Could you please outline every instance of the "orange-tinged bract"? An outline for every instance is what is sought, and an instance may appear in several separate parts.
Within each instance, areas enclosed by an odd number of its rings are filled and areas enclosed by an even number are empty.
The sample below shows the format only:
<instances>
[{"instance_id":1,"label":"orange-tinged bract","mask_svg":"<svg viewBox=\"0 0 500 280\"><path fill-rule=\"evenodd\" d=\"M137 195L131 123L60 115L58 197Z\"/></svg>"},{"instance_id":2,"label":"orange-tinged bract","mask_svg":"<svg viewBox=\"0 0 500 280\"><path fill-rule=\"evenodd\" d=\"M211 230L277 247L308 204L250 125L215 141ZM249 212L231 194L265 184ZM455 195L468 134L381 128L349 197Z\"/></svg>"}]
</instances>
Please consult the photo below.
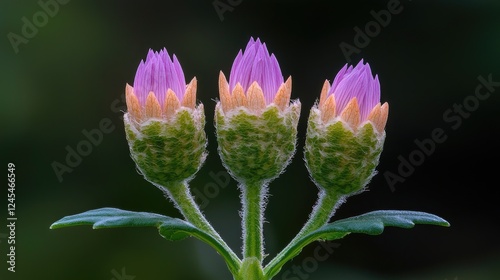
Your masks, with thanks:
<instances>
[{"instance_id":1,"label":"orange-tinged bract","mask_svg":"<svg viewBox=\"0 0 500 280\"><path fill-rule=\"evenodd\" d=\"M244 107L255 113L260 112L268 106L264 97L262 90L257 81L253 82L245 93L243 87L238 83L231 93L229 89L229 84L225 76L221 71L219 75L219 84L220 100L222 105L222 109L227 113L233 109L240 107ZM289 77L286 82L281 84L277 91L272 103L276 105L280 110L284 110L290 104L292 79Z\"/></svg>"}]
</instances>

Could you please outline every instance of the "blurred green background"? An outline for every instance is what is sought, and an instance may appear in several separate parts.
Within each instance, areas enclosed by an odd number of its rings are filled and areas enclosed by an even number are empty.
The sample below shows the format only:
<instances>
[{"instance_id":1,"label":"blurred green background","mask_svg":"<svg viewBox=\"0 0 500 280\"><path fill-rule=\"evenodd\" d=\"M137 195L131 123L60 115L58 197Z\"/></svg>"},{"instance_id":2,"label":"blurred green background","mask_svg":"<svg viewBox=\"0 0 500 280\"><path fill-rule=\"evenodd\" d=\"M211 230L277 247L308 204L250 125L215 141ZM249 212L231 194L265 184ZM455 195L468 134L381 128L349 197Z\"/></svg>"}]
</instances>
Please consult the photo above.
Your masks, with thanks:
<instances>
[{"instance_id":1,"label":"blurred green background","mask_svg":"<svg viewBox=\"0 0 500 280\"><path fill-rule=\"evenodd\" d=\"M343 218L378 209L402 209L426 211L446 218L453 227L418 226L411 230L389 228L380 236L351 235L339 241L333 253L306 274L285 277L281 273L277 279L500 279L499 211L497 174L498 162L500 86L485 100L474 103L473 96L480 76L500 82L500 1L348 1L253 1L249 0L165 1L97 1L59 0L57 10L44 18L39 1L2 1L0 5L0 67L2 92L0 96L1 162L6 175L9 161L16 164L16 273L7 272L7 220L7 185L1 190L0 229L0 279L170 279L231 279L221 258L205 244L191 238L174 243L165 241L152 228L138 229L91 230L88 226L49 231L50 224L64 216L106 206L180 216L157 189L141 178L129 156L121 119L125 83L133 83L136 67L150 48L157 50L164 47L178 56L188 81L195 75L198 80L198 99L205 104L210 155L191 186L208 199L198 197L208 218L236 251L241 246L238 191L233 179L227 187L214 188L215 181L209 174L226 174L218 156L213 124L213 111L218 94L217 80L220 69L228 75L233 59L251 36L260 37L277 57L285 77L293 75L292 98L300 98L303 106L296 157L283 175L270 185L270 197L266 213L265 236L269 261L294 236L306 219L316 198L316 189L309 179L302 160L306 119L325 79L331 79L347 60L339 46L342 42L355 46L355 27L362 29L375 19L372 14L395 4L399 12L378 30L374 28L369 42L349 58L355 63L363 57L380 76L383 100L390 103L387 138L378 171L367 192L350 198L338 211L335 218ZM429 138L435 128L442 128L448 137L405 180L390 187L383 175L387 172L397 173L400 157L407 158L417 147L414 141ZM59 180L52 167L53 162L65 163L68 146L74 149L85 138L81 131L97 129L102 119L109 119L114 126L81 162ZM317 245L312 244L286 266L283 271L307 264ZM448 122L442 114L464 102L471 111ZM12 33L22 37L24 18L40 25L25 38L12 45Z\"/></svg>"}]
</instances>

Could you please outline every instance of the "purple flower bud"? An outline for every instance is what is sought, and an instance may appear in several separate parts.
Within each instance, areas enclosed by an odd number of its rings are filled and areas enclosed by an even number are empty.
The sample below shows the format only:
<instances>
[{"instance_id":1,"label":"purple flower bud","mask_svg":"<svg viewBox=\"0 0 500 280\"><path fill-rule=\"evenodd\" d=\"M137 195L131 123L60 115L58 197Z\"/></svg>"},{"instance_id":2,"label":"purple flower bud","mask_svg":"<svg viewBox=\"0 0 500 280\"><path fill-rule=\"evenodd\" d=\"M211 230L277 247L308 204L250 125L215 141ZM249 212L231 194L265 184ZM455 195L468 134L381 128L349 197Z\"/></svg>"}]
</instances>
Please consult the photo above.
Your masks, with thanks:
<instances>
[{"instance_id":1,"label":"purple flower bud","mask_svg":"<svg viewBox=\"0 0 500 280\"><path fill-rule=\"evenodd\" d=\"M266 104L271 104L279 88L284 81L279 64L274 54L269 54L265 43L261 43L260 39L255 40L251 38L246 47L244 53L240 50L233 63L231 70L229 81L229 85L230 91L233 91L237 83L240 83L246 93L253 81L258 83L262 90L265 98Z\"/></svg>"},{"instance_id":2,"label":"purple flower bud","mask_svg":"<svg viewBox=\"0 0 500 280\"><path fill-rule=\"evenodd\" d=\"M291 85L291 77L285 83L282 75L279 64L274 54L269 54L265 43L262 43L258 37L256 41L251 37L244 51L240 50L235 59L232 66L228 83L223 73L220 73L219 82L220 96L223 109L226 112L239 107L245 107L254 112L260 112L267 106L273 103L283 111L290 103Z\"/></svg>"},{"instance_id":3,"label":"purple flower bud","mask_svg":"<svg viewBox=\"0 0 500 280\"><path fill-rule=\"evenodd\" d=\"M362 59L355 67L346 65L337 73L331 85L326 80L321 94L319 107L322 113L322 119L325 123L331 121L338 117L350 125L355 130L359 124L363 123L367 120L373 122L379 134L383 131L387 120L388 112L388 103L380 104L380 83L377 75L373 76L371 69L368 63L364 64Z\"/></svg>"},{"instance_id":4,"label":"purple flower bud","mask_svg":"<svg viewBox=\"0 0 500 280\"><path fill-rule=\"evenodd\" d=\"M361 121L366 120L369 114L376 104L380 102L380 85L377 74L373 77L369 64L364 64L362 59L355 67L346 65L339 71L334 80L327 96L334 94L336 101L336 112L342 112L352 98L356 97L360 109Z\"/></svg>"},{"instance_id":5,"label":"purple flower bud","mask_svg":"<svg viewBox=\"0 0 500 280\"><path fill-rule=\"evenodd\" d=\"M143 59L139 64L134 81L134 87L127 85L126 90L127 96L127 107L133 118L137 121L146 120L150 118L170 118L181 106L194 109L196 101L196 89L197 85L196 78L193 78L190 83L186 85L184 74L181 66L175 54L172 60L165 47L157 53L150 49L145 61Z\"/></svg>"},{"instance_id":6,"label":"purple flower bud","mask_svg":"<svg viewBox=\"0 0 500 280\"><path fill-rule=\"evenodd\" d=\"M177 57L173 54L173 62L165 48L164 48L159 52L155 52L150 49L147 56L146 60L141 60L136 73L134 81L134 87L135 93L140 102L143 106L150 91L154 92L161 106L164 103L166 95L168 89L171 89L176 95L179 100L183 99L186 84L184 74Z\"/></svg>"}]
</instances>

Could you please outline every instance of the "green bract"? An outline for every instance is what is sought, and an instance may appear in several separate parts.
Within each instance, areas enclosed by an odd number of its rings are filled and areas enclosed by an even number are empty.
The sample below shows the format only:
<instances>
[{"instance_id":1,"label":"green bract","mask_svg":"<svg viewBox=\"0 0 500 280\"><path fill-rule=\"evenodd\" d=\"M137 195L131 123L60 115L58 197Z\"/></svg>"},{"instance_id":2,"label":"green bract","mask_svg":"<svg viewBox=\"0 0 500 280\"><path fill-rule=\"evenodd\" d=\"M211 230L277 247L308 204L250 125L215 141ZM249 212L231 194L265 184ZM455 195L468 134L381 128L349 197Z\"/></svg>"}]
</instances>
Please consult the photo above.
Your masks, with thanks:
<instances>
[{"instance_id":1,"label":"green bract","mask_svg":"<svg viewBox=\"0 0 500 280\"><path fill-rule=\"evenodd\" d=\"M375 130L372 123L368 121L358 127L355 131L340 119L324 124L320 115L321 113L316 106L311 109L308 125L305 147L305 160L308 169L317 186L323 188L328 192L332 191L337 194L344 195L354 194L364 188L375 174L375 169L378 164L385 138L385 131L379 135Z\"/></svg>"},{"instance_id":2,"label":"green bract","mask_svg":"<svg viewBox=\"0 0 500 280\"><path fill-rule=\"evenodd\" d=\"M241 183L249 184L269 181L277 177L285 168L294 154L297 135L297 127L301 106L299 101L295 101L283 111L273 105L267 106L261 114L252 113L243 107L237 108L225 113L218 102L216 106L215 121L219 153L224 164L231 174L235 178Z\"/></svg>"},{"instance_id":3,"label":"green bract","mask_svg":"<svg viewBox=\"0 0 500 280\"><path fill-rule=\"evenodd\" d=\"M200 168L206 157L206 148L207 142L206 135L204 131L205 117L202 103L194 110L184 108L180 109L171 119L150 119L140 124L136 122L130 117L128 113L124 115L125 130L130 149L130 153L138 168L147 180L157 185L166 187L184 181L189 181Z\"/></svg>"}]
</instances>

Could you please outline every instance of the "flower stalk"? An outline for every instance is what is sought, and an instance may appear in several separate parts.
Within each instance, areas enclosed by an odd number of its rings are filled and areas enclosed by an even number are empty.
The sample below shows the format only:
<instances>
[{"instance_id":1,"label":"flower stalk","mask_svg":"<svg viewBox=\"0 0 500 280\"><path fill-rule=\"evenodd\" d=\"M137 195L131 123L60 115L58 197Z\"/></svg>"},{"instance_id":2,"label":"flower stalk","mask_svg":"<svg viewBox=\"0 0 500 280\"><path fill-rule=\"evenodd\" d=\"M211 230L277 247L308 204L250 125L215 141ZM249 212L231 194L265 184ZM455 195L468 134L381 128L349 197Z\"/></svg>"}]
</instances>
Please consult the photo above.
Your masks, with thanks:
<instances>
[{"instance_id":1,"label":"flower stalk","mask_svg":"<svg viewBox=\"0 0 500 280\"><path fill-rule=\"evenodd\" d=\"M222 247L227 255L228 256L224 256L229 270L234 274L240 271L241 261L233 251L226 243L212 226L200 210L189 190L187 182L182 182L177 185L166 188L162 188L164 192L173 202L176 207L181 213L186 220L198 228L213 236Z\"/></svg>"},{"instance_id":2,"label":"flower stalk","mask_svg":"<svg viewBox=\"0 0 500 280\"><path fill-rule=\"evenodd\" d=\"M304 237L328 223L335 211L345 200L349 196L361 192L375 174L375 170L381 153L385 136L384 128L387 120L388 110L388 103L380 105L380 87L378 76L373 77L369 65L360 61L356 67L346 65L339 71L331 85L328 80L324 83L320 96L319 103L314 105L310 113L306 137L305 154L306 165L312 178L319 189L318 200L311 213L308 220L301 230L287 246L266 266L265 271L266 276L271 277L278 273L281 266L301 251L297 249L298 244Z\"/></svg>"},{"instance_id":3,"label":"flower stalk","mask_svg":"<svg viewBox=\"0 0 500 280\"><path fill-rule=\"evenodd\" d=\"M264 252L263 227L263 222L264 198L267 192L266 188L261 182L244 186L241 187L242 195L242 203L243 207L242 211L243 223L243 236L244 240L243 245L243 258L249 258L253 257L260 262L262 261Z\"/></svg>"},{"instance_id":4,"label":"flower stalk","mask_svg":"<svg viewBox=\"0 0 500 280\"><path fill-rule=\"evenodd\" d=\"M139 170L147 180L160 189L175 205L187 221L209 234L217 241L225 252L227 264L230 270L235 273L239 270L241 262L237 256L228 246L203 215L190 192L188 186L189 181L193 178L205 160L207 140L204 130L205 120L203 104L196 105L196 95L197 83L195 77L186 86L184 75L180 64L175 55L172 60L164 48L159 52L149 51L146 61L141 61L136 74L133 87L126 85L126 98L128 111L124 117L126 135L128 140L131 154Z\"/></svg>"},{"instance_id":5,"label":"flower stalk","mask_svg":"<svg viewBox=\"0 0 500 280\"><path fill-rule=\"evenodd\" d=\"M285 248L281 251L265 266L264 273L267 278L265 279L270 279L280 272L282 266L299 254L305 244L300 243L303 238L327 223L334 214L335 210L343 203L344 198L336 194L328 194L326 190L319 190L318 199L306 223L299 232L288 244Z\"/></svg>"},{"instance_id":6,"label":"flower stalk","mask_svg":"<svg viewBox=\"0 0 500 280\"><path fill-rule=\"evenodd\" d=\"M257 262L261 268L264 254L264 244L262 228L268 183L281 174L290 161L295 152L298 119L300 114L300 105L298 101L290 103L291 89L291 77L284 81L278 62L274 54L269 54L266 45L259 40L251 38L244 51L240 51L234 60L228 83L224 74L220 71L219 80L220 101L216 106L215 123L217 131L218 150L222 160L232 177L239 182L242 196L243 264ZM255 265L250 265L246 269L250 267L258 270Z\"/></svg>"}]
</instances>

